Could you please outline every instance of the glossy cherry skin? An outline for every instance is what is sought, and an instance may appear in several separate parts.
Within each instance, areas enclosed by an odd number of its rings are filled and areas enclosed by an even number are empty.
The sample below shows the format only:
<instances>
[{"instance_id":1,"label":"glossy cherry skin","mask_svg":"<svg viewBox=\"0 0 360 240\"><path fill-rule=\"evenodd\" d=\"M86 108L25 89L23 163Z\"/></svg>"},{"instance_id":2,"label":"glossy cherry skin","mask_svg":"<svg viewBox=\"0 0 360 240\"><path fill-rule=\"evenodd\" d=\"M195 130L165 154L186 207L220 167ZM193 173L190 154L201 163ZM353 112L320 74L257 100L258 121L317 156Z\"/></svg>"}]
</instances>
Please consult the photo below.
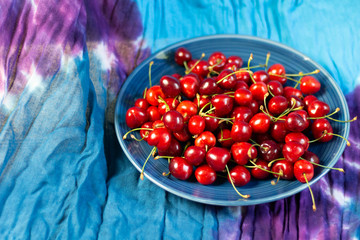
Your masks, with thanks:
<instances>
[{"instance_id":1,"label":"glossy cherry skin","mask_svg":"<svg viewBox=\"0 0 360 240\"><path fill-rule=\"evenodd\" d=\"M179 141L182 142L186 142L191 139L192 136L189 131L188 128L187 124L184 124L184 126L182 130L178 132L173 132L173 136Z\"/></svg>"},{"instance_id":2,"label":"glossy cherry skin","mask_svg":"<svg viewBox=\"0 0 360 240\"><path fill-rule=\"evenodd\" d=\"M165 100L166 104L162 101L161 100L158 106L159 113L162 115L164 115L167 111L172 110L176 110L177 106L179 105L179 101L177 99L171 98L165 98L167 99L163 99ZM169 109L167 109L167 107L168 105Z\"/></svg>"},{"instance_id":3,"label":"glossy cherry skin","mask_svg":"<svg viewBox=\"0 0 360 240\"><path fill-rule=\"evenodd\" d=\"M172 159L171 160L169 164L169 170L171 174L172 175L176 178L181 180L185 180L189 178L191 175L193 171L193 166L184 159L185 158L180 157L176 157Z\"/></svg>"},{"instance_id":4,"label":"glossy cherry skin","mask_svg":"<svg viewBox=\"0 0 360 240\"><path fill-rule=\"evenodd\" d=\"M283 95L283 87L281 83L277 81L269 81L267 84L268 87L271 93L275 96Z\"/></svg>"},{"instance_id":5,"label":"glossy cherry skin","mask_svg":"<svg viewBox=\"0 0 360 240\"><path fill-rule=\"evenodd\" d=\"M292 87L286 86L288 87L284 87L283 92L284 92L284 96L289 100L291 99L291 96L295 96L301 99L303 98L302 92L298 89L296 89Z\"/></svg>"},{"instance_id":6,"label":"glossy cherry skin","mask_svg":"<svg viewBox=\"0 0 360 240\"><path fill-rule=\"evenodd\" d=\"M292 142L296 142L300 143L303 147L305 151L308 149L309 145L309 141L308 137L303 134L304 133L298 132L294 132L287 134L285 138L285 143Z\"/></svg>"},{"instance_id":7,"label":"glossy cherry skin","mask_svg":"<svg viewBox=\"0 0 360 240\"><path fill-rule=\"evenodd\" d=\"M305 151L302 157L303 158L312 163L319 164L320 162L320 160L318 156L314 153L309 151ZM315 168L318 166L314 165L312 166Z\"/></svg>"},{"instance_id":8,"label":"glossy cherry skin","mask_svg":"<svg viewBox=\"0 0 360 240\"><path fill-rule=\"evenodd\" d=\"M247 164L248 160L256 158L258 154L256 147L252 146L250 143L246 142L236 142L238 143L234 143L231 147L231 153L234 160L238 165L243 165Z\"/></svg>"},{"instance_id":9,"label":"glossy cherry skin","mask_svg":"<svg viewBox=\"0 0 360 240\"><path fill-rule=\"evenodd\" d=\"M236 142L247 142L250 138L252 134L252 128L249 123L242 121L235 121L232 126L231 131L231 138Z\"/></svg>"},{"instance_id":10,"label":"glossy cherry skin","mask_svg":"<svg viewBox=\"0 0 360 240\"><path fill-rule=\"evenodd\" d=\"M213 170L210 166L206 165L201 165L203 166L199 166L195 171L195 176L198 182L203 185L209 185L215 182L215 181L217 177L215 170Z\"/></svg>"},{"instance_id":11,"label":"glossy cherry skin","mask_svg":"<svg viewBox=\"0 0 360 240\"><path fill-rule=\"evenodd\" d=\"M127 126L130 128L135 128L139 127L143 124L148 121L148 115L146 111L146 110L143 109L138 107L132 107L127 110L125 119L126 121Z\"/></svg>"},{"instance_id":12,"label":"glossy cherry skin","mask_svg":"<svg viewBox=\"0 0 360 240\"><path fill-rule=\"evenodd\" d=\"M269 75L264 70L260 70L253 73L253 78L255 81L256 82L264 82L265 84L269 82Z\"/></svg>"},{"instance_id":13,"label":"glossy cherry skin","mask_svg":"<svg viewBox=\"0 0 360 240\"><path fill-rule=\"evenodd\" d=\"M221 146L226 148L230 148L234 143L233 139L231 139L231 131L228 129L222 129L222 131L219 131L217 135L217 140L221 145ZM228 139L229 140L224 140L224 139Z\"/></svg>"},{"instance_id":14,"label":"glossy cherry skin","mask_svg":"<svg viewBox=\"0 0 360 240\"><path fill-rule=\"evenodd\" d=\"M309 161L303 160L299 160L295 162L294 167L294 173L295 177L299 182L304 183L307 181L309 181L313 178L314 174L314 170L313 163L312 165ZM306 181L305 178L305 176L306 177Z\"/></svg>"},{"instance_id":15,"label":"glossy cherry skin","mask_svg":"<svg viewBox=\"0 0 360 240\"><path fill-rule=\"evenodd\" d=\"M165 126L169 129L174 132L178 132L182 130L184 126L184 120L182 115L178 112L174 110L166 112L163 116L163 121Z\"/></svg>"},{"instance_id":16,"label":"glossy cherry skin","mask_svg":"<svg viewBox=\"0 0 360 240\"><path fill-rule=\"evenodd\" d=\"M269 130L271 121L270 118L270 117L263 113L256 113L252 118L249 123L252 128L252 131L255 133L265 133Z\"/></svg>"},{"instance_id":17,"label":"glossy cherry skin","mask_svg":"<svg viewBox=\"0 0 360 240\"><path fill-rule=\"evenodd\" d=\"M195 166L199 166L200 164L204 162L206 154L205 148L197 146L189 146L185 151L184 156L186 160L190 163Z\"/></svg>"},{"instance_id":18,"label":"glossy cherry skin","mask_svg":"<svg viewBox=\"0 0 360 240\"><path fill-rule=\"evenodd\" d=\"M248 84L243 81L239 80L237 80L236 84L233 90L236 91L238 89L249 89L249 88Z\"/></svg>"},{"instance_id":19,"label":"glossy cherry skin","mask_svg":"<svg viewBox=\"0 0 360 240\"><path fill-rule=\"evenodd\" d=\"M215 114L211 113L207 115L209 115L210 116L206 116L204 117L205 123L205 130L212 132L213 132L217 129L219 125L219 122L220 120L216 118L213 118L216 117ZM212 117L210 117L211 115Z\"/></svg>"},{"instance_id":20,"label":"glossy cherry skin","mask_svg":"<svg viewBox=\"0 0 360 240\"><path fill-rule=\"evenodd\" d=\"M149 108L149 103L145 100L147 99L140 98L136 100L134 105L136 106L134 107L138 107L144 110L147 110L148 106Z\"/></svg>"},{"instance_id":21,"label":"glossy cherry skin","mask_svg":"<svg viewBox=\"0 0 360 240\"><path fill-rule=\"evenodd\" d=\"M152 122L147 122L145 123L141 126L142 130L140 130L140 134L141 138L143 138L146 142L149 134L152 130L144 130L144 128L151 129L152 129Z\"/></svg>"},{"instance_id":22,"label":"glossy cherry skin","mask_svg":"<svg viewBox=\"0 0 360 240\"><path fill-rule=\"evenodd\" d=\"M326 115L330 112L330 108L328 104L324 102L319 100L314 100L316 101L311 102L309 106L308 107L308 113L310 117L322 117Z\"/></svg>"},{"instance_id":23,"label":"glossy cherry skin","mask_svg":"<svg viewBox=\"0 0 360 240\"><path fill-rule=\"evenodd\" d=\"M259 105L257 101L253 100L250 104L249 107L251 110L253 114L254 114L258 113L259 109Z\"/></svg>"},{"instance_id":24,"label":"glossy cherry skin","mask_svg":"<svg viewBox=\"0 0 360 240\"><path fill-rule=\"evenodd\" d=\"M311 130L314 138L317 139L321 137L321 139L319 139L319 142L326 142L330 141L333 137L334 136L330 134L333 133L333 129L331 125L327 119L315 119L311 126ZM322 138L322 136L326 130L327 134L325 134Z\"/></svg>"},{"instance_id":25,"label":"glossy cherry skin","mask_svg":"<svg viewBox=\"0 0 360 240\"><path fill-rule=\"evenodd\" d=\"M302 93L307 94L313 94L317 93L320 89L321 87L321 83L315 78L311 76L305 76L301 79L300 88L302 92Z\"/></svg>"},{"instance_id":26,"label":"glossy cherry skin","mask_svg":"<svg viewBox=\"0 0 360 240\"><path fill-rule=\"evenodd\" d=\"M169 98L173 98L180 94L180 83L178 79L174 77L169 75L164 75L166 76L161 77L160 81L160 85L161 89L165 96Z\"/></svg>"},{"instance_id":27,"label":"glossy cherry skin","mask_svg":"<svg viewBox=\"0 0 360 240\"><path fill-rule=\"evenodd\" d=\"M197 135L202 133L205 129L205 122L204 118L198 115L193 115L189 120L188 124L189 132L193 135Z\"/></svg>"},{"instance_id":28,"label":"glossy cherry skin","mask_svg":"<svg viewBox=\"0 0 360 240\"><path fill-rule=\"evenodd\" d=\"M252 100L252 92L247 89L239 88L241 89L237 89L234 94L234 99L237 104L241 106L246 106L250 105L250 104Z\"/></svg>"},{"instance_id":29,"label":"glossy cherry skin","mask_svg":"<svg viewBox=\"0 0 360 240\"><path fill-rule=\"evenodd\" d=\"M293 112L296 113L300 115L303 119L305 123L305 129L309 127L310 123L311 123L309 118L308 117L308 113L304 110L297 110Z\"/></svg>"},{"instance_id":30,"label":"glossy cherry skin","mask_svg":"<svg viewBox=\"0 0 360 240\"><path fill-rule=\"evenodd\" d=\"M287 79L285 76L286 72L284 66L281 64L277 63L269 67L268 71L267 71L269 75L270 80L274 80L280 82L283 86L286 83ZM276 75L282 75L280 76L274 76Z\"/></svg>"},{"instance_id":31,"label":"glossy cherry skin","mask_svg":"<svg viewBox=\"0 0 360 240\"><path fill-rule=\"evenodd\" d=\"M271 124L270 130L270 134L272 138L278 142L284 142L285 140L285 138L289 131L287 129L284 121L279 120L276 122Z\"/></svg>"},{"instance_id":32,"label":"glossy cherry skin","mask_svg":"<svg viewBox=\"0 0 360 240\"><path fill-rule=\"evenodd\" d=\"M157 120L153 122L152 123L152 127L153 129L160 128L165 128L165 126L162 120Z\"/></svg>"},{"instance_id":33,"label":"glossy cherry skin","mask_svg":"<svg viewBox=\"0 0 360 240\"><path fill-rule=\"evenodd\" d=\"M259 149L260 149L260 154L263 160L270 161L279 158L281 155L281 150L277 144L272 140L266 140L262 142Z\"/></svg>"},{"instance_id":34,"label":"glossy cherry skin","mask_svg":"<svg viewBox=\"0 0 360 240\"><path fill-rule=\"evenodd\" d=\"M300 143L296 142L289 142L284 144L282 151L283 155L286 160L292 163L294 163L303 155L305 151L303 146Z\"/></svg>"},{"instance_id":35,"label":"glossy cherry skin","mask_svg":"<svg viewBox=\"0 0 360 240\"><path fill-rule=\"evenodd\" d=\"M191 117L192 116L197 114L197 107L193 102L188 100L183 100L185 101L180 102L176 109L183 117L184 118L184 122L187 122Z\"/></svg>"},{"instance_id":36,"label":"glossy cherry skin","mask_svg":"<svg viewBox=\"0 0 360 240\"><path fill-rule=\"evenodd\" d=\"M281 161L276 161L272 166L271 171L273 172L280 173L280 170L283 174L282 178L280 179L291 180L294 178L294 168L292 163L288 161L284 160L279 160ZM276 179L278 176L279 175L273 174Z\"/></svg>"},{"instance_id":37,"label":"glossy cherry skin","mask_svg":"<svg viewBox=\"0 0 360 240\"><path fill-rule=\"evenodd\" d=\"M291 96L289 100L288 98L289 102L289 105L294 106L294 108L303 108L305 106L302 100L299 98L295 96Z\"/></svg>"},{"instance_id":38,"label":"glossy cherry skin","mask_svg":"<svg viewBox=\"0 0 360 240\"><path fill-rule=\"evenodd\" d=\"M277 116L284 112L288 107L289 105L289 101L283 96L273 96L275 97L271 98L268 104L268 109L271 114L275 116Z\"/></svg>"},{"instance_id":39,"label":"glossy cherry skin","mask_svg":"<svg viewBox=\"0 0 360 240\"><path fill-rule=\"evenodd\" d=\"M195 97L199 90L200 85L200 81L196 75L194 74L188 74L181 79L180 82L181 94L182 92L184 96L189 99L193 99Z\"/></svg>"},{"instance_id":40,"label":"glossy cherry skin","mask_svg":"<svg viewBox=\"0 0 360 240\"><path fill-rule=\"evenodd\" d=\"M252 81L250 76L249 72L248 72L244 70L245 71L236 71L236 79L239 81L243 81L247 84L250 85L251 81Z\"/></svg>"},{"instance_id":41,"label":"glossy cherry skin","mask_svg":"<svg viewBox=\"0 0 360 240\"><path fill-rule=\"evenodd\" d=\"M183 76L177 73L175 73L170 76L177 78L175 79L181 80L179 79Z\"/></svg>"},{"instance_id":42,"label":"glossy cherry skin","mask_svg":"<svg viewBox=\"0 0 360 240\"><path fill-rule=\"evenodd\" d=\"M155 146L157 147L159 151L165 151L170 147L171 141L171 133L168 129L164 128L157 128L152 131L149 134L147 141L150 146Z\"/></svg>"},{"instance_id":43,"label":"glossy cherry skin","mask_svg":"<svg viewBox=\"0 0 360 240\"><path fill-rule=\"evenodd\" d=\"M233 108L233 99L227 95L225 94L217 94L219 95L215 95L211 100L211 102L214 108L215 108L214 112L216 116L221 117L225 116L230 113Z\"/></svg>"},{"instance_id":44,"label":"glossy cherry skin","mask_svg":"<svg viewBox=\"0 0 360 240\"><path fill-rule=\"evenodd\" d=\"M260 159L259 158L256 162L256 166L257 165L260 167L256 167L251 169L251 173L252 177L256 178L257 179L265 179L271 174L268 172L261 169L264 169L270 171L271 168L268 166L268 162L264 160Z\"/></svg>"},{"instance_id":45,"label":"glossy cherry skin","mask_svg":"<svg viewBox=\"0 0 360 240\"><path fill-rule=\"evenodd\" d=\"M243 106L239 106L241 107L235 107L231 113L231 118L234 118L234 121L240 121L249 122L251 119L253 115L253 114L250 108Z\"/></svg>"},{"instance_id":46,"label":"glossy cherry skin","mask_svg":"<svg viewBox=\"0 0 360 240\"><path fill-rule=\"evenodd\" d=\"M183 47L181 47L177 49L175 53L175 61L178 65L183 66L184 66L184 62L188 62L188 61L192 60L192 56L190 52L185 48Z\"/></svg>"},{"instance_id":47,"label":"glossy cherry skin","mask_svg":"<svg viewBox=\"0 0 360 240\"><path fill-rule=\"evenodd\" d=\"M152 122L157 121L155 120L160 120L162 116L159 111L158 108L159 107L154 106L150 106L146 111L148 115L148 120Z\"/></svg>"},{"instance_id":48,"label":"glossy cherry skin","mask_svg":"<svg viewBox=\"0 0 360 240\"><path fill-rule=\"evenodd\" d=\"M251 179L251 175L250 173L245 167L241 166L236 166L230 170L230 173L231 179L234 185L239 187L242 186L243 186L249 183ZM231 182L229 178L229 175L228 177L228 181Z\"/></svg>"},{"instance_id":49,"label":"glossy cherry skin","mask_svg":"<svg viewBox=\"0 0 360 240\"><path fill-rule=\"evenodd\" d=\"M210 167L214 169L216 171L222 171L224 170L226 165L231 158L230 152L225 148L216 147L212 147L206 154L206 161Z\"/></svg>"},{"instance_id":50,"label":"glossy cherry skin","mask_svg":"<svg viewBox=\"0 0 360 240\"><path fill-rule=\"evenodd\" d=\"M289 131L296 132L301 132L306 129L306 123L302 117L302 116L297 113L293 112L291 112L286 118L285 122L285 126Z\"/></svg>"},{"instance_id":51,"label":"glossy cherry skin","mask_svg":"<svg viewBox=\"0 0 360 240\"><path fill-rule=\"evenodd\" d=\"M303 101L306 108L307 109L312 102L316 100L318 100L316 96L312 95L306 95L308 96L304 97Z\"/></svg>"},{"instance_id":52,"label":"glossy cherry skin","mask_svg":"<svg viewBox=\"0 0 360 240\"><path fill-rule=\"evenodd\" d=\"M202 95L212 95L218 93L219 93L219 86L217 84L215 79L213 78L205 78L201 83L199 89L199 93Z\"/></svg>"},{"instance_id":53,"label":"glossy cherry skin","mask_svg":"<svg viewBox=\"0 0 360 240\"><path fill-rule=\"evenodd\" d=\"M235 74L233 74L233 71L229 69L224 69L219 75L217 78L217 83L220 87L224 89L229 90L233 89L235 86L237 81L236 78ZM231 76L228 76L229 75Z\"/></svg>"},{"instance_id":54,"label":"glossy cherry skin","mask_svg":"<svg viewBox=\"0 0 360 240\"><path fill-rule=\"evenodd\" d=\"M268 93L267 85L263 82L257 82L253 84L252 84L249 89L251 92L254 100L261 101L263 101L265 94Z\"/></svg>"},{"instance_id":55,"label":"glossy cherry skin","mask_svg":"<svg viewBox=\"0 0 360 240\"><path fill-rule=\"evenodd\" d=\"M226 63L226 57L223 53L219 52L215 52L211 54L208 59L208 63L209 67L216 71L220 71L222 70Z\"/></svg>"},{"instance_id":56,"label":"glossy cherry skin","mask_svg":"<svg viewBox=\"0 0 360 240\"><path fill-rule=\"evenodd\" d=\"M159 156L169 156L178 157L182 155L182 147L180 143L174 138L172 138L171 141L170 146L167 150L163 151L158 151Z\"/></svg>"},{"instance_id":57,"label":"glossy cherry skin","mask_svg":"<svg viewBox=\"0 0 360 240\"><path fill-rule=\"evenodd\" d=\"M199 135L195 140L195 143L194 141L195 146L204 147L202 148L208 149L214 147L216 143L216 138L213 133L208 131L205 131Z\"/></svg>"},{"instance_id":58,"label":"glossy cherry skin","mask_svg":"<svg viewBox=\"0 0 360 240\"><path fill-rule=\"evenodd\" d=\"M155 85L147 90L146 95L146 99L150 105L151 104L153 106L158 106L160 97L164 99L165 98L166 98L164 93L162 91L160 86L159 85Z\"/></svg>"},{"instance_id":59,"label":"glossy cherry skin","mask_svg":"<svg viewBox=\"0 0 360 240\"><path fill-rule=\"evenodd\" d=\"M198 108L198 109L202 109L206 104L210 103L210 97L203 96L199 96L199 99L198 97L194 98L194 100L193 101ZM204 112L210 109L210 105L207 105L203 110Z\"/></svg>"},{"instance_id":60,"label":"glossy cherry skin","mask_svg":"<svg viewBox=\"0 0 360 240\"><path fill-rule=\"evenodd\" d=\"M237 68L241 68L243 64L243 61L241 57L237 56L232 56L228 57L226 62L229 64L234 63L237 65Z\"/></svg>"},{"instance_id":61,"label":"glossy cherry skin","mask_svg":"<svg viewBox=\"0 0 360 240\"><path fill-rule=\"evenodd\" d=\"M205 77L209 72L208 63L206 62L208 61L202 60L193 68L192 72L200 76ZM190 69L194 66L197 61L198 60L192 60L188 62L188 66Z\"/></svg>"}]
</instances>

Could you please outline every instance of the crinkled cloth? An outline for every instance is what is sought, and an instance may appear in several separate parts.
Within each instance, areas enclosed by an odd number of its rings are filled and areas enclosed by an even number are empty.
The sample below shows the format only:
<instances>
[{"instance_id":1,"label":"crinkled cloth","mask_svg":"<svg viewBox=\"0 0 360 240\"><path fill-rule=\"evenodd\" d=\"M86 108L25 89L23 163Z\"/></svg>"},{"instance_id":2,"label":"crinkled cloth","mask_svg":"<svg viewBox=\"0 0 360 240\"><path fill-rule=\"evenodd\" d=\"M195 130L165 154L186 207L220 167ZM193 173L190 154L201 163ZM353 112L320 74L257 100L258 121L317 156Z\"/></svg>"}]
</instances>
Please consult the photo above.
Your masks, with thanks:
<instances>
[{"instance_id":1,"label":"crinkled cloth","mask_svg":"<svg viewBox=\"0 0 360 240\"><path fill-rule=\"evenodd\" d=\"M113 126L114 105L118 91L130 72L152 52L174 42L197 36L222 33L251 35L278 41L301 51L325 67L336 80L346 95L352 118L360 113L360 34L359 1L272 1L196 0L171 1L91 0L5 0L0 3L0 239L237 239L359 239L360 233L359 175L360 165L360 123L351 123L350 139L352 146L347 148L336 166L344 168L346 173L331 171L312 187L318 207L316 213L312 212L310 195L307 190L288 198L267 204L245 207L218 207L191 202L166 192L148 180L140 181L139 174L126 157L117 142Z\"/></svg>"}]
</instances>

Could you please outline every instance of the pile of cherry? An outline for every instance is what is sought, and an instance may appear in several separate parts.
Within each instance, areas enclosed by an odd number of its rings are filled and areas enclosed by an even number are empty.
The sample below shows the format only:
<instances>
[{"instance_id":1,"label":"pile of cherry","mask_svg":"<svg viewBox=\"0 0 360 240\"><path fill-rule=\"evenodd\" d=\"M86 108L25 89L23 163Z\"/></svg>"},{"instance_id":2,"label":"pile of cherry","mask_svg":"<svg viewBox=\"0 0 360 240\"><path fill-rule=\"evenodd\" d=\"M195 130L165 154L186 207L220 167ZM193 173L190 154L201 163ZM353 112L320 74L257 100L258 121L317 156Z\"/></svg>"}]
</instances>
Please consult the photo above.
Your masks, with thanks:
<instances>
[{"instance_id":1,"label":"pile of cherry","mask_svg":"<svg viewBox=\"0 0 360 240\"><path fill-rule=\"evenodd\" d=\"M151 85L151 62L149 68L149 79L150 87L144 91L143 98L136 99L135 106L126 111L126 124L133 129L124 135L124 139L129 135L137 141L145 141L154 147L145 162L141 174L142 180L145 166L150 157L169 159L169 173L163 173L164 177L170 174L176 178L186 180L194 173L197 181L201 184L208 185L214 183L218 177L226 177L239 195L245 198L250 197L240 193L235 186L245 186L252 178L259 179L276 178L271 182L274 186L280 179L291 180L295 178L302 183L307 183L314 177L314 167L321 166L318 156L308 150L310 142L328 142L335 136L342 137L333 131L330 121L348 122L356 120L342 121L336 120L331 116L339 112L339 107L332 114L328 104L317 99L315 95L321 88L321 84L314 76L319 70L308 73L287 74L283 65L275 64L268 68L269 53L264 64L253 66L249 65L253 58L251 53L247 66L243 67L243 60L238 56L226 56L220 52L213 52L206 61L203 54L199 60L193 59L191 54L186 48L178 48L175 54L175 63L185 67L185 76L176 73L161 77L159 85ZM296 82L295 86L283 86L288 81ZM140 131L140 139L130 133ZM341 171L342 169L332 168Z\"/></svg>"}]
</instances>

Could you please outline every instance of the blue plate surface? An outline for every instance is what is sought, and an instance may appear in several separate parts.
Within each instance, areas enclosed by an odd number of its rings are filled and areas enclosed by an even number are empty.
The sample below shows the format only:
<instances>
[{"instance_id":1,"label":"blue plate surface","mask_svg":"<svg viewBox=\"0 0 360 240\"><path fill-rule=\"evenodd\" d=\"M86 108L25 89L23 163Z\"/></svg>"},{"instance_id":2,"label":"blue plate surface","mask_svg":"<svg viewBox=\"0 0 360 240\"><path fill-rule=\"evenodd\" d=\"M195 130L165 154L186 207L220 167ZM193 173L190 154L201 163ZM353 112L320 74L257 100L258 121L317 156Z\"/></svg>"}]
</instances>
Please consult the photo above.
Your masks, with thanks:
<instances>
[{"instance_id":1,"label":"blue plate surface","mask_svg":"<svg viewBox=\"0 0 360 240\"><path fill-rule=\"evenodd\" d=\"M334 116L339 120L349 120L349 113L345 98L338 85L326 70L306 56L295 50L279 43L255 37L235 35L214 35L182 41L167 47L155 53L135 69L123 85L118 96L115 112L115 125L117 137L124 152L133 165L140 171L145 160L152 148L145 142L139 142L129 139L123 141L122 136L130 130L125 123L125 116L127 109L133 106L136 99L141 97L145 87L149 87L148 72L149 63L153 60L152 75L153 85L158 84L160 79L163 75L177 73L184 74L184 69L174 62L174 53L176 49L182 46L190 50L194 58L199 58L203 52L208 56L215 51L222 51L226 56L235 55L242 57L245 63L252 52L254 56L253 64L264 63L267 53L272 52L269 64L280 63L284 65L287 73L310 72L317 69L321 72L315 76L322 83L322 88L316 95L319 99L328 103L332 112L338 107L342 110ZM272 186L269 180L252 180L248 185L238 188L241 193L252 195L247 199L240 199L228 181L222 181L214 185L204 186L194 181L184 181L178 180L173 177L165 177L161 174L168 171L168 164L166 159L155 160L151 157L145 168L145 176L157 185L170 192L184 198L203 203L216 205L231 206L251 205L269 202L284 198L297 193L307 188L306 184L302 184L296 180L292 181L280 180L276 186ZM337 162L344 150L346 142L335 136L331 142L319 144L315 143L310 145L310 150L318 155L322 164L331 167ZM348 138L350 125L345 123L332 122L334 132ZM309 184L313 184L330 170L322 168L317 168L314 177Z\"/></svg>"}]
</instances>

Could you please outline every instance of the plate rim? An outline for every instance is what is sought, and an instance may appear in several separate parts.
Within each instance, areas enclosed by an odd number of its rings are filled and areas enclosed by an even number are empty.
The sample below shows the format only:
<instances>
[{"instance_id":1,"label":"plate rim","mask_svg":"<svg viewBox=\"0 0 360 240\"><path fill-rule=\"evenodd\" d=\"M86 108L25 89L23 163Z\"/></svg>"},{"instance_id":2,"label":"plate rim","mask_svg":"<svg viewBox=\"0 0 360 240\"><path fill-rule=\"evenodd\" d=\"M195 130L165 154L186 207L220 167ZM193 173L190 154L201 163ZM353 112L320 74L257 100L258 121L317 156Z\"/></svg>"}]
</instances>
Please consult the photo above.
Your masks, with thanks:
<instances>
[{"instance_id":1,"label":"plate rim","mask_svg":"<svg viewBox=\"0 0 360 240\"><path fill-rule=\"evenodd\" d=\"M293 48L281 43L271 40L254 36L234 34L217 34L215 35L209 35L182 40L166 46L153 53L138 65L124 81L116 98L116 103L114 115L114 122L116 135L122 149L128 159L137 170L141 172L141 168L136 162L128 151L124 141L120 135L119 122L119 117L117 113L120 106L120 96L123 95L123 89L131 83L127 79L132 79L142 68L159 55L171 49L174 49L183 45L199 41L206 40L222 39L226 38L248 40L256 41L273 45L287 50L294 53L309 62L322 72L325 76L332 84L340 97L341 102L345 107L344 115L345 119L349 119L350 115L346 99L339 85L326 69L306 55ZM300 186L288 191L264 198L251 200L253 199L225 200L216 200L204 198L185 193L179 192L155 179L145 171L144 174L149 180L161 188L173 194L186 199L200 203L221 206L244 206L255 205L277 201L291 196L302 191L307 188L307 184L300 185ZM328 165L329 167L333 167L339 160L346 146L345 141L342 141L340 146L333 159ZM330 169L325 169L313 179L309 182L310 186L320 180L324 175L328 173ZM346 123L344 125L344 134L345 138L349 138L350 124Z\"/></svg>"}]
</instances>

